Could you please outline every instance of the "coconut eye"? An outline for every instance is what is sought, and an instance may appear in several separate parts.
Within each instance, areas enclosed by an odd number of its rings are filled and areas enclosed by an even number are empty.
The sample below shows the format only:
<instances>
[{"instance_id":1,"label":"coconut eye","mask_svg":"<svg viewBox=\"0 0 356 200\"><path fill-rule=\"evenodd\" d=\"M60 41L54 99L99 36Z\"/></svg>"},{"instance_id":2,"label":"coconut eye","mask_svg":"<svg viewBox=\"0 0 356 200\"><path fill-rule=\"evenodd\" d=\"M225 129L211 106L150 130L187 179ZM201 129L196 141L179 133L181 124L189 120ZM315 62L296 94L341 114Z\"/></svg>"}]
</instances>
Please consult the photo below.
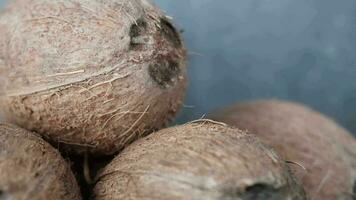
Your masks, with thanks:
<instances>
[{"instance_id":1,"label":"coconut eye","mask_svg":"<svg viewBox=\"0 0 356 200\"><path fill-rule=\"evenodd\" d=\"M130 50L140 50L145 43L145 41L144 37L147 30L147 22L142 19L138 19L135 24L134 22L131 26L130 31L130 39L131 37L130 45Z\"/></svg>"},{"instance_id":2,"label":"coconut eye","mask_svg":"<svg viewBox=\"0 0 356 200\"><path fill-rule=\"evenodd\" d=\"M174 83L181 72L178 62L171 60L164 60L164 59L159 61L159 63L149 65L149 74L156 83L162 87L166 88L174 84Z\"/></svg>"},{"instance_id":3,"label":"coconut eye","mask_svg":"<svg viewBox=\"0 0 356 200\"><path fill-rule=\"evenodd\" d=\"M167 20L162 18L161 21L161 34L170 42L176 47L180 47L182 46L182 42L180 38L180 36L172 24Z\"/></svg>"},{"instance_id":4,"label":"coconut eye","mask_svg":"<svg viewBox=\"0 0 356 200\"><path fill-rule=\"evenodd\" d=\"M255 183L255 184L248 186L245 188L225 188L223 191L224 197L234 198L235 199L236 198L244 200L280 200L285 199L285 197L282 190L278 188L274 188L273 186L263 183Z\"/></svg>"},{"instance_id":5,"label":"coconut eye","mask_svg":"<svg viewBox=\"0 0 356 200\"><path fill-rule=\"evenodd\" d=\"M282 192L275 188L269 185L262 183L256 183L256 184L246 187L245 191L243 195L242 199L247 200L269 200L267 199L281 200L285 198L286 197L282 196Z\"/></svg>"}]
</instances>

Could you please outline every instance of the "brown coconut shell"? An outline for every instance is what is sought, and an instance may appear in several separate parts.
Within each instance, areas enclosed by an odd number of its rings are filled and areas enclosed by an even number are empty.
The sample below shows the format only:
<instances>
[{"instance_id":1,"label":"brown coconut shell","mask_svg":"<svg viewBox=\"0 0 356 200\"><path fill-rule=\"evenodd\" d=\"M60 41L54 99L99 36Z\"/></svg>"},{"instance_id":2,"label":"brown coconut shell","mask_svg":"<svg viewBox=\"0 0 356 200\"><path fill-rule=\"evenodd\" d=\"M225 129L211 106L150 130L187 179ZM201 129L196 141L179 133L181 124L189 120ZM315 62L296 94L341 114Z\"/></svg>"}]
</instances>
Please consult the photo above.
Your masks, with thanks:
<instances>
[{"instance_id":1,"label":"brown coconut shell","mask_svg":"<svg viewBox=\"0 0 356 200\"><path fill-rule=\"evenodd\" d=\"M23 200L27 199L36 200L80 200L80 190L69 166L57 151L37 135L11 125L5 124L0 124L0 200Z\"/></svg>"},{"instance_id":2,"label":"brown coconut shell","mask_svg":"<svg viewBox=\"0 0 356 200\"><path fill-rule=\"evenodd\" d=\"M354 200L356 196L356 143L351 134L332 120L318 112L299 104L288 102L272 100L254 102L237 104L213 113L209 118L223 122L247 130L256 135L265 143L275 148L285 159L305 167L307 171L298 169L296 175L303 184L310 199L319 200Z\"/></svg>"},{"instance_id":3,"label":"brown coconut shell","mask_svg":"<svg viewBox=\"0 0 356 200\"><path fill-rule=\"evenodd\" d=\"M197 122L165 129L157 132L130 145L109 164L98 177L98 181L94 189L94 199L100 200L113 199L127 199L134 200L145 199L159 200L174 199L196 200L200 199L205 200L235 199L250 200L267 200L304 199L303 191L294 180L285 163L275 152L261 143L253 135L248 135L237 129L233 129L224 125L207 122Z\"/></svg>"},{"instance_id":4,"label":"brown coconut shell","mask_svg":"<svg viewBox=\"0 0 356 200\"><path fill-rule=\"evenodd\" d=\"M0 78L2 82L0 90L0 108L4 110L6 119L30 130L34 130L47 137L53 142L62 144L79 153L86 151L97 154L113 154L135 139L167 124L174 116L182 103L186 86L186 52L180 36L171 23L168 17L148 0L112 0L108 1L96 0L15 0L10 2L0 17Z\"/></svg>"}]
</instances>

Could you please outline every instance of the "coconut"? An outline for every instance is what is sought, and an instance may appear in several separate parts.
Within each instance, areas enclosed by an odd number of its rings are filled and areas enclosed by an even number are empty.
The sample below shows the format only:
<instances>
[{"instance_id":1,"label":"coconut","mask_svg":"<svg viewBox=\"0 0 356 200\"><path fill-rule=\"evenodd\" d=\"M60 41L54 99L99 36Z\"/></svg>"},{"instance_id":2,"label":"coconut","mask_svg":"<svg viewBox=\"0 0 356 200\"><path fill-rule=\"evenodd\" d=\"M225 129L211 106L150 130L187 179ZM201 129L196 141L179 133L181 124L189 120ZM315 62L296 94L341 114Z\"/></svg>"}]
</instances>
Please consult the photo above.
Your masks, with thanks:
<instances>
[{"instance_id":1,"label":"coconut","mask_svg":"<svg viewBox=\"0 0 356 200\"><path fill-rule=\"evenodd\" d=\"M135 139L164 126L172 119L182 103L186 86L186 52L180 36L168 17L148 0L112 0L108 1L96 0L15 0L10 2L0 17L0 63L1 97L0 104L8 121L37 132L43 135L55 144L60 143L66 148L79 153L88 152L96 154L113 154Z\"/></svg>"},{"instance_id":2,"label":"coconut","mask_svg":"<svg viewBox=\"0 0 356 200\"><path fill-rule=\"evenodd\" d=\"M66 162L56 150L42 139L38 135L11 125L0 123L0 200L7 200L27 199L36 200L77 200L81 199L80 195L80 191L69 165Z\"/></svg>"},{"instance_id":3,"label":"coconut","mask_svg":"<svg viewBox=\"0 0 356 200\"><path fill-rule=\"evenodd\" d=\"M207 121L203 122L195 122L162 130L135 142L118 155L99 175L94 190L94 199L100 200L111 199L140 199L169 200L180 199L195 200L199 199L210 200L227 199L260 200L304 199L302 188L297 184L285 163L274 151L264 145L254 136L248 135L241 131L221 124Z\"/></svg>"},{"instance_id":4,"label":"coconut","mask_svg":"<svg viewBox=\"0 0 356 200\"><path fill-rule=\"evenodd\" d=\"M295 166L303 166L306 170L295 169L297 178L302 182L310 199L319 200L333 200L340 199L345 200L349 199L351 200L355 199L356 193L356 144L355 140L350 133L332 120L318 112L299 104L288 102L272 100L254 102L237 104L221 110L208 117L244 129L248 130L260 137L262 141L276 149L284 159L293 162Z\"/></svg>"}]
</instances>

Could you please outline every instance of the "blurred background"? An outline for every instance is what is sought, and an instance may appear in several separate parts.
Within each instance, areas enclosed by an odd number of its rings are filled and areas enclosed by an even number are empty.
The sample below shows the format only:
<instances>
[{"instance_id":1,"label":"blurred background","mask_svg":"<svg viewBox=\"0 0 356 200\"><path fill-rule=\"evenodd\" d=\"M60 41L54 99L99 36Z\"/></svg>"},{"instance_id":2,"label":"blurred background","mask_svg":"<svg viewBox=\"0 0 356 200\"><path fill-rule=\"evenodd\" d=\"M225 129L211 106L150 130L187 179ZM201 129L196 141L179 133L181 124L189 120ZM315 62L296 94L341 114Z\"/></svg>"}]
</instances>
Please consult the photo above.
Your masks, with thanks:
<instances>
[{"instance_id":1,"label":"blurred background","mask_svg":"<svg viewBox=\"0 0 356 200\"><path fill-rule=\"evenodd\" d=\"M184 30L184 35L190 54L189 70L190 78L190 85L185 105L177 123L198 118L215 109L239 101L244 101L265 98L276 98L297 101L308 105L332 117L356 134L356 0L225 0L221 1L213 0L154 0L157 4L173 17L177 25Z\"/></svg>"},{"instance_id":2,"label":"blurred background","mask_svg":"<svg viewBox=\"0 0 356 200\"><path fill-rule=\"evenodd\" d=\"M189 52L189 68L190 84L184 108L176 122L181 123L201 117L205 114L218 108L240 101L270 98L276 98L295 101L307 104L313 108L330 116L356 134L356 0L225 0L221 1L213 0L154 0L158 6L165 10L182 30ZM5 1L0 0L0 6Z\"/></svg>"}]
</instances>

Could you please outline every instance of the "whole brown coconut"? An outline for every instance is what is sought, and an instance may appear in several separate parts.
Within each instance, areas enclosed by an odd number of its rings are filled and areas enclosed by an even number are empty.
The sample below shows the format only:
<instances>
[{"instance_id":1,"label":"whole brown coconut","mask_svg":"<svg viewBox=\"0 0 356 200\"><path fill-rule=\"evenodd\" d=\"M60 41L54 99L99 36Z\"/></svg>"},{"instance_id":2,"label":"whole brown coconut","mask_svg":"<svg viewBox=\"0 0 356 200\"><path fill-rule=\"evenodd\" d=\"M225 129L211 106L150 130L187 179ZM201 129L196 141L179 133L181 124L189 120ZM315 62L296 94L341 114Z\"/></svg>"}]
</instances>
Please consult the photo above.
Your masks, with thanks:
<instances>
[{"instance_id":1,"label":"whole brown coconut","mask_svg":"<svg viewBox=\"0 0 356 200\"><path fill-rule=\"evenodd\" d=\"M270 149L259 142L254 136L248 135L237 129L233 129L226 126L207 122L197 122L190 124L164 129L134 143L127 148L110 163L98 177L98 182L94 189L94 199L101 200L124 199L137 200L141 199L160 200L173 200L177 199L192 200L219 200L223 199L260 200L291 200L304 199L304 192L294 180L283 160Z\"/></svg>"},{"instance_id":2,"label":"whole brown coconut","mask_svg":"<svg viewBox=\"0 0 356 200\"><path fill-rule=\"evenodd\" d=\"M8 121L40 133L56 143L61 143L80 153L87 151L98 154L111 154L118 151L133 140L155 129L162 128L175 114L181 105L186 86L186 51L178 33L165 15L147 0L12 0L0 17L0 63L1 97L0 104Z\"/></svg>"},{"instance_id":3,"label":"whole brown coconut","mask_svg":"<svg viewBox=\"0 0 356 200\"><path fill-rule=\"evenodd\" d=\"M57 151L37 135L11 125L4 124L0 124L0 200L7 200L77 200L81 199L79 188L69 166Z\"/></svg>"},{"instance_id":4,"label":"whole brown coconut","mask_svg":"<svg viewBox=\"0 0 356 200\"><path fill-rule=\"evenodd\" d=\"M246 129L260 137L263 142L273 147L287 160L292 161L306 168L306 171L298 170L297 176L303 184L310 199L319 200L354 200L356 196L356 142L348 132L330 119L302 105L287 102L272 100L237 104L212 114L209 118L224 122L242 129Z\"/></svg>"}]
</instances>

